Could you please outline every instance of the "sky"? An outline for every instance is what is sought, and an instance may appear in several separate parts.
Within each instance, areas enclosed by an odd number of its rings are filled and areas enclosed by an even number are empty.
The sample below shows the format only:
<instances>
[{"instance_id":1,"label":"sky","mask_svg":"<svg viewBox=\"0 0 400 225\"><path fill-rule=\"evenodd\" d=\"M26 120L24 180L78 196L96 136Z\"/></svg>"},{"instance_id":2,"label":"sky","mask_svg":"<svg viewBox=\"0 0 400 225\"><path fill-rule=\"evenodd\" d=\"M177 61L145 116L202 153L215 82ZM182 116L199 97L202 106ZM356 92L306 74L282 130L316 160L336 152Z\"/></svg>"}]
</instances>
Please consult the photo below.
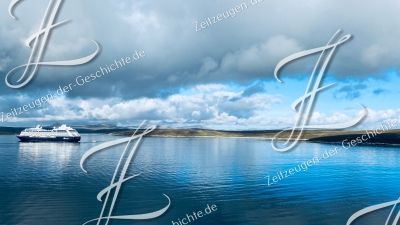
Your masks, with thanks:
<instances>
[{"instance_id":1,"label":"sky","mask_svg":"<svg viewBox=\"0 0 400 225\"><path fill-rule=\"evenodd\" d=\"M335 84L318 94L309 124L331 124L345 122L355 118L361 113L360 104L368 110L368 116L356 128L369 128L394 119L400 119L400 108L396 100L399 92L400 32L400 1L367 1L355 0L343 1L323 0L293 1L264 0L255 4L256 0L203 1L115 0L93 1L63 0L55 22L69 21L51 30L41 61L45 62L78 59L89 55L97 50L94 40L99 46L99 53L90 62L75 66L40 66L29 84L20 88L11 88L5 84L6 76L13 68L28 63L32 48L26 46L25 42L30 36L38 31L49 1L21 0L13 7L12 12L16 19L12 18L8 11L10 1L0 1L0 75L5 79L0 81L0 98L1 126L33 126L39 123L45 125L58 122L76 125L107 123L122 126L137 126L144 120L161 127L189 127L230 130L278 129L293 127L297 114L291 107L292 103L304 94L319 54L310 55L289 63L279 71L280 83L274 76L274 70L279 62L292 54L326 45L339 29L339 34L333 38L332 44L348 33L352 37L336 49L324 74L321 86ZM123 58L134 56L135 52L142 53L138 59L92 80L91 75ZM6 115L14 109L22 108L30 103L33 107L21 114L7 119ZM201 27L201 22L211 21L220 14L232 12L229 16L210 25ZM50 94L57 96L49 101L34 105L34 101ZM24 70L20 69L12 73L10 81L15 83ZM242 6L240 12L234 12L234 8ZM62 91L65 86L69 87L67 92Z\"/></svg>"}]
</instances>

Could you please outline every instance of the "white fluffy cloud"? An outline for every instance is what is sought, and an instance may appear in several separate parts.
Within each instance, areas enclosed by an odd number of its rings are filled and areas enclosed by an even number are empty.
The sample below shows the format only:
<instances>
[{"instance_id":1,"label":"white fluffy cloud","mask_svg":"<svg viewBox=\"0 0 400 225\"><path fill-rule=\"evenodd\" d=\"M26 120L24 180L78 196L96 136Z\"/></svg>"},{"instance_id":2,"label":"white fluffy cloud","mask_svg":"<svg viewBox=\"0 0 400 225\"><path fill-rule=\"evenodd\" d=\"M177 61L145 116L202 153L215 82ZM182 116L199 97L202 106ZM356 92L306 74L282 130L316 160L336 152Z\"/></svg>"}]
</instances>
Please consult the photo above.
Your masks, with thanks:
<instances>
[{"instance_id":1,"label":"white fluffy cloud","mask_svg":"<svg viewBox=\"0 0 400 225\"><path fill-rule=\"evenodd\" d=\"M231 91L229 86L218 84L194 86L189 94L177 94L164 98L143 98L132 100L123 100L119 98L97 99L79 99L72 100L62 97L52 101L43 106L33 109L27 114L18 117L14 122L21 122L33 120L51 123L58 121L85 121L89 123L95 123L101 121L114 121L124 126L135 125L143 120L147 120L160 126L177 127L187 126L204 127L215 129L280 129L294 126L297 116L296 112L288 111L277 113L284 97L280 95L272 95L261 92L257 92L250 95L243 95L244 91ZM329 114L319 111L313 112L308 124L335 124L349 121L360 115L361 111L343 112L334 112ZM369 109L366 119L355 128L364 129L394 119L400 119L400 108L377 111ZM20 96L17 100L26 103L30 98Z\"/></svg>"},{"instance_id":2,"label":"white fluffy cloud","mask_svg":"<svg viewBox=\"0 0 400 225\"><path fill-rule=\"evenodd\" d=\"M40 121L71 120L87 120L98 121L102 120L111 121L136 121L141 120L160 121L167 123L175 124L184 122L197 125L203 124L207 125L220 124L239 124L244 119L262 114L269 110L281 102L281 96L262 93L257 93L247 96L242 96L243 91L237 92L225 90L230 87L219 84L211 84L209 85L200 85L193 88L194 93L186 95L180 94L172 95L166 98L143 98L132 100L124 100L117 98L111 98L103 100L97 99L79 99L71 100L64 97L64 96L49 102L44 116L41 108L33 109L30 113L29 120L36 119ZM17 121L23 121L28 119L18 117ZM24 103L28 99L22 99Z\"/></svg>"}]
</instances>

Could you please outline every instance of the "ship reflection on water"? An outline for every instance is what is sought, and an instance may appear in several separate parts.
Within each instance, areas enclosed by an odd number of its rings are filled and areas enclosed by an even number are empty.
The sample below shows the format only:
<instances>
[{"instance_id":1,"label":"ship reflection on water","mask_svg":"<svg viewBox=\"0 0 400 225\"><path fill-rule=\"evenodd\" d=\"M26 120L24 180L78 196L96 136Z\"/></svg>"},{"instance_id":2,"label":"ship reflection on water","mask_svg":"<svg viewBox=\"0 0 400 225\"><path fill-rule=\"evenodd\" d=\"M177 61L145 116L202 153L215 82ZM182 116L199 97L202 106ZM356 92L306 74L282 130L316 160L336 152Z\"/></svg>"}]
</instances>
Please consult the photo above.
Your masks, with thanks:
<instances>
[{"instance_id":1,"label":"ship reflection on water","mask_svg":"<svg viewBox=\"0 0 400 225\"><path fill-rule=\"evenodd\" d=\"M46 161L49 166L56 167L62 167L68 164L71 159L73 154L76 150L80 143L58 142L19 142L19 161L24 163L31 162Z\"/></svg>"}]
</instances>

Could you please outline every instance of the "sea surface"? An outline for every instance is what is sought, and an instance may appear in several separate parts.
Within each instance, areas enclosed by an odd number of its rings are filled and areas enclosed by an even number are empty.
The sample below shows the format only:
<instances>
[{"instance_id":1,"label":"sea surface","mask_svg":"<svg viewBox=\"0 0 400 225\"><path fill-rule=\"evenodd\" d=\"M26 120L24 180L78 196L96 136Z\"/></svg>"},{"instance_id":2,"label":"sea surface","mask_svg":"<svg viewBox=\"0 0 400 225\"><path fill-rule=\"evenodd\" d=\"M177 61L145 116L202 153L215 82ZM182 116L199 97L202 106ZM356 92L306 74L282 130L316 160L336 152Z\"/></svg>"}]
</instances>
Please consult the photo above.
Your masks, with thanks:
<instances>
[{"instance_id":1,"label":"sea surface","mask_svg":"<svg viewBox=\"0 0 400 225\"><path fill-rule=\"evenodd\" d=\"M396 200L400 197L400 148L392 147L357 146L343 150L323 160L322 156L339 145L308 143L302 142L294 149L286 153L275 152L268 140L248 138L162 138L148 137L143 139L128 169L126 177L141 174L123 183L112 212L113 216L149 213L159 210L168 205L168 200L163 194L167 195L171 200L170 208L160 217L149 220L110 220L109 224L118 225L133 224L178 224L189 215L215 205L214 211L190 222L186 220L186 224L257 224L302 225L346 224L348 218L358 211L369 206ZM103 134L83 134L81 143L21 143L15 136L7 135L0 136L0 224L25 224L29 225L50 224L61 225L65 224L78 225L99 217L104 203L97 200L97 194L109 185L126 144L103 150L90 157L84 165L87 173L80 168L79 162L84 153L93 147L102 143L122 138ZM384 225L392 207L388 207L365 215L352 224ZM321 158L319 162L272 184L272 177L310 160L315 157ZM109 205L104 212L108 215ZM111 192L109 202L115 193Z\"/></svg>"}]
</instances>

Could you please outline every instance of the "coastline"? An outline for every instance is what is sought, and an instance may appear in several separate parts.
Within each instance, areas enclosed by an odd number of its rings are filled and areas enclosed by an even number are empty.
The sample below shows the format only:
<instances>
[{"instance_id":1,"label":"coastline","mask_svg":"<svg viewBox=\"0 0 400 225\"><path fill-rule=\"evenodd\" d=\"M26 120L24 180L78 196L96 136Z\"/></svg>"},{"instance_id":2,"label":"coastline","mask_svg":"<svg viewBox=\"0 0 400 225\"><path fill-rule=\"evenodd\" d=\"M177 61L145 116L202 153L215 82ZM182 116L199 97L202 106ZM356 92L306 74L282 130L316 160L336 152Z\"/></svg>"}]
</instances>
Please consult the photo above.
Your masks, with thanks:
<instances>
[{"instance_id":1,"label":"coastline","mask_svg":"<svg viewBox=\"0 0 400 225\"><path fill-rule=\"evenodd\" d=\"M327 144L334 144L343 145L343 142L349 143L353 140L357 140L353 146L357 145L380 146L400 146L400 130L396 129L397 130L388 130L379 134L371 134L371 137L363 141L359 138L366 136L366 131L360 130L355 131L337 130L325 130L321 131L307 130L303 131L302 137L299 141ZM279 131L275 130L253 131L218 131L212 130L190 129L157 129L147 135L149 137L178 138L223 138L249 138L267 140L272 140ZM125 131L110 133L110 135L121 136L131 136L134 131ZM286 141L290 134L290 131L286 131L281 133L279 138L276 139L278 140ZM294 137L300 133L298 132L294 132Z\"/></svg>"},{"instance_id":2,"label":"coastline","mask_svg":"<svg viewBox=\"0 0 400 225\"><path fill-rule=\"evenodd\" d=\"M366 138L368 131L362 130L351 131L345 130L321 130L317 131L313 130L304 130L301 139L298 141L302 141L325 144L335 144L342 145L344 140L359 140L356 145L381 146L400 146L400 129L394 129L392 130L387 130L384 132L378 133L369 133L368 138ZM280 130L263 130L241 131L208 130L208 129L156 129L145 136L150 137L173 138L247 138L265 140L272 140L276 134L280 132ZM101 127L82 126L74 128L81 134L90 133L107 134L115 136L130 136L136 131L132 129L112 127ZM18 134L25 128L17 127L0 127L0 135L13 135ZM281 133L277 139L278 140L286 141L292 131L286 131ZM360 136L368 140L360 141ZM293 136L295 137L300 133L296 131ZM139 129L139 134L145 130Z\"/></svg>"}]
</instances>

